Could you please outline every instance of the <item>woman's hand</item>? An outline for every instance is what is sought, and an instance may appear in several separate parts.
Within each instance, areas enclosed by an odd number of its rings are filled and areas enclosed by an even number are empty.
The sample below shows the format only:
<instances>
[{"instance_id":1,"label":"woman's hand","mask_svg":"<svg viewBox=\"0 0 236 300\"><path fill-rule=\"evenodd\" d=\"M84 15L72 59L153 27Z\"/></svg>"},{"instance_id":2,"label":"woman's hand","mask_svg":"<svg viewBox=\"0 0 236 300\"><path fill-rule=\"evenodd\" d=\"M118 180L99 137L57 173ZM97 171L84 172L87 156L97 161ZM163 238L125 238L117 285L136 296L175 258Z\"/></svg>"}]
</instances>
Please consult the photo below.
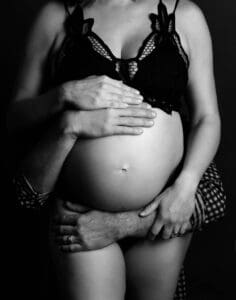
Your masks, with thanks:
<instances>
[{"instance_id":1,"label":"woman's hand","mask_svg":"<svg viewBox=\"0 0 236 300\"><path fill-rule=\"evenodd\" d=\"M167 188L159 195L147 206L144 209L140 214L140 216L145 217L157 210L156 218L149 232L149 236L152 241L162 232L162 238L167 239L171 238L171 237L185 234L191 228L190 219L194 211L195 205L195 194L196 190L192 188L185 187L176 181L174 184Z\"/></svg>"},{"instance_id":2,"label":"woman's hand","mask_svg":"<svg viewBox=\"0 0 236 300\"><path fill-rule=\"evenodd\" d=\"M63 115L61 123L61 131L77 139L80 136L88 138L94 138L115 135L138 135L143 133L143 127L151 127L155 124L153 120L156 116L156 114L152 109L148 108L147 103L142 103L142 104L121 109L119 108L113 108L103 109L84 111L66 111Z\"/></svg>"},{"instance_id":3,"label":"woman's hand","mask_svg":"<svg viewBox=\"0 0 236 300\"><path fill-rule=\"evenodd\" d=\"M63 107L69 104L72 108L80 110L92 110L106 108L124 108L130 105L136 105L141 103L143 99L139 91L133 88L126 85L121 81L115 80L109 77L104 75L105 76L90 76L84 79L75 81L70 81L63 84L60 88L60 93L59 100L61 104L60 106Z\"/></svg>"}]
</instances>

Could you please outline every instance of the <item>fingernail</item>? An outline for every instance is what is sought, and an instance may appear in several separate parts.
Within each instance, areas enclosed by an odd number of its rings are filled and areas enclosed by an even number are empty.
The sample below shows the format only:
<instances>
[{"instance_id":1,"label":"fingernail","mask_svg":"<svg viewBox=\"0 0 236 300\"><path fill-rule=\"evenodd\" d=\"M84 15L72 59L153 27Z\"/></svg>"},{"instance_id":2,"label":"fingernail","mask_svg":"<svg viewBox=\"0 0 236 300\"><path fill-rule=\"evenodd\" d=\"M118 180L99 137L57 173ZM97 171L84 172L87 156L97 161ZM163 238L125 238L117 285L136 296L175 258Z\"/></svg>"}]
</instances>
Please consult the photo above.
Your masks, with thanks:
<instances>
[{"instance_id":1,"label":"fingernail","mask_svg":"<svg viewBox=\"0 0 236 300\"><path fill-rule=\"evenodd\" d=\"M139 133L143 133L143 129L138 129L137 132Z\"/></svg>"},{"instance_id":2,"label":"fingernail","mask_svg":"<svg viewBox=\"0 0 236 300\"><path fill-rule=\"evenodd\" d=\"M149 235L149 239L153 241L155 240L156 236L154 234L150 232Z\"/></svg>"},{"instance_id":3,"label":"fingernail","mask_svg":"<svg viewBox=\"0 0 236 300\"><path fill-rule=\"evenodd\" d=\"M144 217L145 215L145 211L141 211L143 212L139 213L139 216Z\"/></svg>"},{"instance_id":4,"label":"fingernail","mask_svg":"<svg viewBox=\"0 0 236 300\"><path fill-rule=\"evenodd\" d=\"M154 110L151 114L151 115L155 117L157 114Z\"/></svg>"},{"instance_id":5,"label":"fingernail","mask_svg":"<svg viewBox=\"0 0 236 300\"><path fill-rule=\"evenodd\" d=\"M126 108L129 106L127 103L125 103L121 105L121 107Z\"/></svg>"}]
</instances>

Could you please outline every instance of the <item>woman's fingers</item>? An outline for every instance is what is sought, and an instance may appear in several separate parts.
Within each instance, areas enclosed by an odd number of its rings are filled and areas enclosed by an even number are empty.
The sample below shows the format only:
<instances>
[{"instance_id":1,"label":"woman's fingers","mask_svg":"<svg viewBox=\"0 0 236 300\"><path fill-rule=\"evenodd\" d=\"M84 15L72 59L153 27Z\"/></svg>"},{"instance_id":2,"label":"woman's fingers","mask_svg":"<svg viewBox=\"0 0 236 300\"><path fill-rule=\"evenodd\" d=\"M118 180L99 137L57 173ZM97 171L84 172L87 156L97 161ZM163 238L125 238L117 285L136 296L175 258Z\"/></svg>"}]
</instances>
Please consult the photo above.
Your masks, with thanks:
<instances>
[{"instance_id":1,"label":"woman's fingers","mask_svg":"<svg viewBox=\"0 0 236 300\"><path fill-rule=\"evenodd\" d=\"M186 233L191 229L191 225L190 222L186 222L181 226L180 231L181 235L185 234Z\"/></svg>"},{"instance_id":2,"label":"woman's fingers","mask_svg":"<svg viewBox=\"0 0 236 300\"><path fill-rule=\"evenodd\" d=\"M140 117L152 119L156 117L157 115L157 113L152 109L147 109L139 107L129 107L131 108L121 109L117 109L116 112L117 116L120 116L119 121L121 121L121 118L124 117Z\"/></svg>"},{"instance_id":3,"label":"woman's fingers","mask_svg":"<svg viewBox=\"0 0 236 300\"><path fill-rule=\"evenodd\" d=\"M103 86L103 90L106 91L112 95L112 94L125 97L135 97L142 100L143 98L141 94L135 90L131 89L127 89L124 85L119 86L115 86L110 84L104 84Z\"/></svg>"},{"instance_id":4,"label":"woman's fingers","mask_svg":"<svg viewBox=\"0 0 236 300\"><path fill-rule=\"evenodd\" d=\"M90 209L90 208L80 204L76 203L73 203L68 201L66 202L65 202L64 206L69 210L71 210L73 212L84 213L89 211Z\"/></svg>"},{"instance_id":5,"label":"woman's fingers","mask_svg":"<svg viewBox=\"0 0 236 300\"><path fill-rule=\"evenodd\" d=\"M118 125L122 126L122 125L134 127L152 127L154 125L154 121L146 118L128 117L120 117L118 121Z\"/></svg>"},{"instance_id":6,"label":"woman's fingers","mask_svg":"<svg viewBox=\"0 0 236 300\"><path fill-rule=\"evenodd\" d=\"M119 126L115 126L113 130L112 135L139 135L143 133L143 129L138 127Z\"/></svg>"},{"instance_id":7,"label":"woman's fingers","mask_svg":"<svg viewBox=\"0 0 236 300\"><path fill-rule=\"evenodd\" d=\"M160 198L155 198L155 200L153 201L142 210L139 214L139 216L144 217L148 216L149 215L158 208L159 205L161 200Z\"/></svg>"},{"instance_id":8,"label":"woman's fingers","mask_svg":"<svg viewBox=\"0 0 236 300\"><path fill-rule=\"evenodd\" d=\"M164 227L163 233L162 234L162 238L165 239L170 239L172 234L174 231L174 226L171 224L166 224Z\"/></svg>"},{"instance_id":9,"label":"woman's fingers","mask_svg":"<svg viewBox=\"0 0 236 300\"><path fill-rule=\"evenodd\" d=\"M176 224L175 226L174 224L172 235L174 235L174 236L179 234L180 233L181 225L180 224Z\"/></svg>"},{"instance_id":10,"label":"woman's fingers","mask_svg":"<svg viewBox=\"0 0 236 300\"><path fill-rule=\"evenodd\" d=\"M138 105L142 103L143 99L143 97L141 96L128 95L120 94L122 95L114 94L108 94L106 97L107 103L111 104L110 105L109 107L115 107L119 104L126 104L126 107L128 107L128 105Z\"/></svg>"},{"instance_id":11,"label":"woman's fingers","mask_svg":"<svg viewBox=\"0 0 236 300\"><path fill-rule=\"evenodd\" d=\"M104 91L113 93L117 95L124 96L137 97L142 98L139 91L136 89L129 86L125 84L121 81L115 80L106 76L101 76L99 77L98 77L96 86L98 91Z\"/></svg>"},{"instance_id":12,"label":"woman's fingers","mask_svg":"<svg viewBox=\"0 0 236 300\"><path fill-rule=\"evenodd\" d=\"M148 238L151 240L154 240L156 237L160 232L164 224L163 223L161 219L159 218L157 218L151 228L148 234Z\"/></svg>"},{"instance_id":13,"label":"woman's fingers","mask_svg":"<svg viewBox=\"0 0 236 300\"><path fill-rule=\"evenodd\" d=\"M123 89L126 91L135 93L136 94L140 94L140 92L136 89L129 86L125 84L120 80L113 79L105 75L97 77L98 82L103 84L105 83L110 84L118 88Z\"/></svg>"},{"instance_id":14,"label":"woman's fingers","mask_svg":"<svg viewBox=\"0 0 236 300\"><path fill-rule=\"evenodd\" d=\"M151 109L152 109L152 106L146 102L142 102L139 106L140 108Z\"/></svg>"},{"instance_id":15,"label":"woman's fingers","mask_svg":"<svg viewBox=\"0 0 236 300\"><path fill-rule=\"evenodd\" d=\"M137 89L128 86L121 81L115 80L106 76L101 76L98 80L99 96L104 99L103 100L104 104L107 104L107 107L118 107L123 103L131 105L137 105L143 102L143 97Z\"/></svg>"}]
</instances>

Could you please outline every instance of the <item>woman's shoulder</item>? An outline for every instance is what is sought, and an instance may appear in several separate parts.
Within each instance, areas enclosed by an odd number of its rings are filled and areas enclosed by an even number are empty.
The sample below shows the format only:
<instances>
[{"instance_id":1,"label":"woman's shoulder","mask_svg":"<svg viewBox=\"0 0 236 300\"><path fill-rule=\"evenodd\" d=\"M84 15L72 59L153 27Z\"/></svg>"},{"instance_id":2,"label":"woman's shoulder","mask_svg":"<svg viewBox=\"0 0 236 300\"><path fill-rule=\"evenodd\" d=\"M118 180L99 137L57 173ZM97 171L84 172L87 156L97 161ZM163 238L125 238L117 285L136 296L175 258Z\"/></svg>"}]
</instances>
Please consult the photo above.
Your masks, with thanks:
<instances>
[{"instance_id":1,"label":"woman's shoulder","mask_svg":"<svg viewBox=\"0 0 236 300\"><path fill-rule=\"evenodd\" d=\"M64 24L66 16L65 8L62 3L55 1L51 1L46 4L42 6L32 24L30 32L30 37L35 43L35 45L40 45L45 48L51 45L57 36L63 29Z\"/></svg>"},{"instance_id":2,"label":"woman's shoulder","mask_svg":"<svg viewBox=\"0 0 236 300\"><path fill-rule=\"evenodd\" d=\"M195 2L188 0L179 0L179 3L176 12L177 18L179 22L182 22L186 29L196 29L200 27L201 28L205 23L206 25L206 19L204 14L201 8Z\"/></svg>"},{"instance_id":3,"label":"woman's shoulder","mask_svg":"<svg viewBox=\"0 0 236 300\"><path fill-rule=\"evenodd\" d=\"M26 57L28 57L30 61L35 57L38 59L43 60L47 55L52 46L57 39L60 33L64 31L64 23L66 18L66 14L64 6L62 3L55 1L51 1L41 7L33 21L29 29L26 40L25 53Z\"/></svg>"},{"instance_id":4,"label":"woman's shoulder","mask_svg":"<svg viewBox=\"0 0 236 300\"><path fill-rule=\"evenodd\" d=\"M188 0L180 0L178 7L176 11L176 18L177 26L179 26L184 34L188 43L190 49L198 48L198 49L207 44L209 45L211 42L211 38L209 29L205 15L201 8L197 4L192 1Z\"/></svg>"},{"instance_id":5,"label":"woman's shoulder","mask_svg":"<svg viewBox=\"0 0 236 300\"><path fill-rule=\"evenodd\" d=\"M57 1L50 1L41 8L35 21L35 25L36 23L41 31L42 31L46 34L51 35L49 34L54 34L59 31L60 31L64 23L66 16L66 14L65 9L63 4Z\"/></svg>"}]
</instances>

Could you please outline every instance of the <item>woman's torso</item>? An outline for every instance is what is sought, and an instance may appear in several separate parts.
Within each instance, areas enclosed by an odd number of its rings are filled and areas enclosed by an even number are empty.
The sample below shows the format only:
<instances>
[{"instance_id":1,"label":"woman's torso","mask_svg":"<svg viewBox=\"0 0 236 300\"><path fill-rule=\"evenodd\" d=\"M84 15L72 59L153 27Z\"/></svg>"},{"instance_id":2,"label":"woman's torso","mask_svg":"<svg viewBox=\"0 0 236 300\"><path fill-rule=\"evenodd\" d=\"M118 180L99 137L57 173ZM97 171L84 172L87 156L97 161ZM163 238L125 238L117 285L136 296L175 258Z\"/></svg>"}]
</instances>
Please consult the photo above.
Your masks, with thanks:
<instances>
[{"instance_id":1,"label":"woman's torso","mask_svg":"<svg viewBox=\"0 0 236 300\"><path fill-rule=\"evenodd\" d=\"M116 79L122 80L127 84L138 89L144 97L144 101L151 103L157 113L154 127L145 129L143 134L139 136L115 136L90 140L79 140L67 158L62 171L63 184L67 195L72 199L100 209L109 210L121 210L134 209L142 206L151 201L162 189L180 162L183 155L183 129L180 116L181 100L187 84L188 72L188 57L182 46L179 36L175 29L175 13L168 14L164 5L160 0L157 14L151 14L143 24L149 21L150 25L150 32L146 31L140 44L140 29L136 35L133 43L128 41L124 48L120 47L120 39L121 31L111 28L104 30L104 25L111 23L102 22L101 14L98 24L94 18L89 17L85 19L84 15L90 16L89 12L93 15L91 10L83 10L78 6L68 18L66 22L66 35L59 50L54 58L54 71L52 85L56 85L69 80L82 79L90 75L106 75ZM127 41L132 40L126 34ZM123 27L127 27L128 22Z\"/></svg>"}]
</instances>

